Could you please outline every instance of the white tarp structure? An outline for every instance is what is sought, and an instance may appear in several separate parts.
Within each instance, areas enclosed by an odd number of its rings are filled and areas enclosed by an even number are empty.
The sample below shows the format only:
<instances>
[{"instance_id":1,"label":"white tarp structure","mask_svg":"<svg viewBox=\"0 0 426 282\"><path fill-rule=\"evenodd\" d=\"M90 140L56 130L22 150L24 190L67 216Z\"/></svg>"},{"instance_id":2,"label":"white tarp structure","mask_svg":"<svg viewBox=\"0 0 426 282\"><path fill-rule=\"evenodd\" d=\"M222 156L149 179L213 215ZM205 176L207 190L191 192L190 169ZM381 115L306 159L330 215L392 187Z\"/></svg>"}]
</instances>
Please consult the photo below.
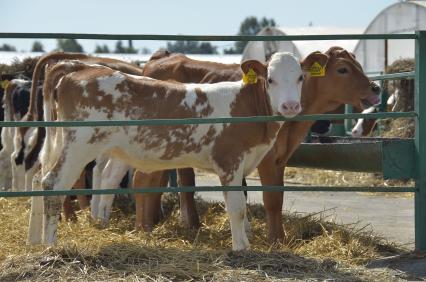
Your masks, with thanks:
<instances>
[{"instance_id":1,"label":"white tarp structure","mask_svg":"<svg viewBox=\"0 0 426 282\"><path fill-rule=\"evenodd\" d=\"M300 59L304 58L310 53L316 51L326 51L329 47L336 46L341 46L349 50L353 50L358 41L356 40L341 40L337 41L335 40L325 41L320 40L318 41L261 41L249 42L244 50L242 58L243 61L249 59L256 59L265 62L274 53L278 51L285 51L293 53ZM360 34L364 30L361 28L349 28L327 27L316 27L313 26L309 27L267 27L261 30L257 35L312 35L335 34Z\"/></svg>"},{"instance_id":2,"label":"white tarp structure","mask_svg":"<svg viewBox=\"0 0 426 282\"><path fill-rule=\"evenodd\" d=\"M422 1L405 1L396 3L386 8L376 16L366 29L362 28L315 27L305 27L301 28L285 27L268 27L261 30L258 35L310 35L333 34L367 34L388 33L392 34L399 33L412 33L416 30L426 30L426 1ZM266 61L272 53L279 51L286 51L294 53L297 57L302 58L314 51L324 51L333 46L340 46L354 53L366 72L379 72L384 71L386 58L385 53L386 45L385 40L334 40L330 41L288 41L249 42L246 47L243 54L242 60L253 59ZM388 40L387 45L387 63L390 64L397 59L402 58L414 58L414 40Z\"/></svg>"},{"instance_id":3,"label":"white tarp structure","mask_svg":"<svg viewBox=\"0 0 426 282\"><path fill-rule=\"evenodd\" d=\"M426 1L405 1L391 5L378 14L368 26L364 33L367 34L388 33L392 34L403 33L414 33L415 30L426 30ZM368 72L380 72L384 70L385 66L385 50L386 40L361 40L357 45L353 51L364 68ZM387 59L388 65L394 61L401 58L414 58L414 40L387 40Z\"/></svg>"}]
</instances>

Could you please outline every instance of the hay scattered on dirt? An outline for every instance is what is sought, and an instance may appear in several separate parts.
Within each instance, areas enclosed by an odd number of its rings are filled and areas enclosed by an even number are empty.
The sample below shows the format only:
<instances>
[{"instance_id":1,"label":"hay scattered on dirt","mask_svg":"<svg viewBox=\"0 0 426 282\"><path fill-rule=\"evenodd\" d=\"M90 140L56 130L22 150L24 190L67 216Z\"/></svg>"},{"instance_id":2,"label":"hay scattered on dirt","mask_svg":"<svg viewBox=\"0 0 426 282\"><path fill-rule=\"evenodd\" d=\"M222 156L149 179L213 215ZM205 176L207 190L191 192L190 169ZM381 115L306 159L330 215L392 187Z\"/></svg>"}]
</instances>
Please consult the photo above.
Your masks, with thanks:
<instances>
[{"instance_id":1,"label":"hay scattered on dirt","mask_svg":"<svg viewBox=\"0 0 426 282\"><path fill-rule=\"evenodd\" d=\"M115 210L110 226L103 230L96 228L91 222L89 213L85 211L78 214L78 222L72 223L61 222L58 235L59 239L58 246L46 249L40 246L32 247L25 245L28 217L29 201L22 199L0 199L0 221L3 225L0 234L2 241L0 252L0 281L30 280L34 281L57 280L157 280L161 281L182 280L211 280L220 281L224 280L269 281L285 279L337 279L341 281L353 281L391 278L384 272L366 270L362 265L373 258L401 251L394 246L373 235L368 229L361 226L341 226L328 221L319 214L304 216L292 214L284 216L287 239L286 244L270 246L266 238L265 214L262 206L253 205L248 208L253 233L251 238L252 250L247 252L231 252L231 237L229 223L223 206L217 203L213 204L198 200L198 206L201 216L202 228L197 231L184 229L179 221L179 216L176 210L177 201L169 198L165 206L167 217L151 234L133 231L134 217Z\"/></svg>"}]
</instances>

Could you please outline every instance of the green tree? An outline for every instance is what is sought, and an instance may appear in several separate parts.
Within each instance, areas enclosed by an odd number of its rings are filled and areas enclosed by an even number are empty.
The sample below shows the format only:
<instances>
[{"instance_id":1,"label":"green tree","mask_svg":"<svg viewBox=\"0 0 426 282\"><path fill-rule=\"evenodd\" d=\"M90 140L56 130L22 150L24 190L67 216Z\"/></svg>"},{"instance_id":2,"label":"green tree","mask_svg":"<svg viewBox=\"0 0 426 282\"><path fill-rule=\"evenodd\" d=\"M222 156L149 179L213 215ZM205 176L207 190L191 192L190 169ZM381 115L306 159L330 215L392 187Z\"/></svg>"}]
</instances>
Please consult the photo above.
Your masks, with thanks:
<instances>
[{"instance_id":1,"label":"green tree","mask_svg":"<svg viewBox=\"0 0 426 282\"><path fill-rule=\"evenodd\" d=\"M31 52L44 52L44 49L42 43L39 41L34 41L33 46L32 44Z\"/></svg>"},{"instance_id":2,"label":"green tree","mask_svg":"<svg viewBox=\"0 0 426 282\"><path fill-rule=\"evenodd\" d=\"M75 52L80 53L84 52L83 47L74 39L58 39L57 42L57 49L61 51L68 52Z\"/></svg>"},{"instance_id":3,"label":"green tree","mask_svg":"<svg viewBox=\"0 0 426 282\"><path fill-rule=\"evenodd\" d=\"M103 45L96 45L94 53L110 53L109 47L105 44Z\"/></svg>"},{"instance_id":4,"label":"green tree","mask_svg":"<svg viewBox=\"0 0 426 282\"><path fill-rule=\"evenodd\" d=\"M190 54L217 54L217 47L212 45L210 42L205 42L185 41L177 41L173 42L167 42L167 49L171 52L183 53Z\"/></svg>"},{"instance_id":5,"label":"green tree","mask_svg":"<svg viewBox=\"0 0 426 282\"><path fill-rule=\"evenodd\" d=\"M258 20L255 16L250 16L246 18L245 18L241 24L237 35L256 35L259 31L265 27L270 26L276 26L274 19L268 19L264 17ZM241 54L244 50L245 46L247 45L247 41L237 41L239 42L235 42L234 47L229 48L224 50L225 55L226 54Z\"/></svg>"},{"instance_id":6,"label":"green tree","mask_svg":"<svg viewBox=\"0 0 426 282\"><path fill-rule=\"evenodd\" d=\"M117 41L114 53L130 54L134 54L138 52L137 50L133 48L132 42L133 41L129 40L128 47L123 46L123 42L120 40L118 41Z\"/></svg>"},{"instance_id":7,"label":"green tree","mask_svg":"<svg viewBox=\"0 0 426 282\"><path fill-rule=\"evenodd\" d=\"M119 41L117 41L115 48L114 54L115 53L125 53L124 50L123 44L121 40Z\"/></svg>"},{"instance_id":8,"label":"green tree","mask_svg":"<svg viewBox=\"0 0 426 282\"><path fill-rule=\"evenodd\" d=\"M5 43L1 46L0 47L0 51L16 51L16 48L13 46Z\"/></svg>"}]
</instances>

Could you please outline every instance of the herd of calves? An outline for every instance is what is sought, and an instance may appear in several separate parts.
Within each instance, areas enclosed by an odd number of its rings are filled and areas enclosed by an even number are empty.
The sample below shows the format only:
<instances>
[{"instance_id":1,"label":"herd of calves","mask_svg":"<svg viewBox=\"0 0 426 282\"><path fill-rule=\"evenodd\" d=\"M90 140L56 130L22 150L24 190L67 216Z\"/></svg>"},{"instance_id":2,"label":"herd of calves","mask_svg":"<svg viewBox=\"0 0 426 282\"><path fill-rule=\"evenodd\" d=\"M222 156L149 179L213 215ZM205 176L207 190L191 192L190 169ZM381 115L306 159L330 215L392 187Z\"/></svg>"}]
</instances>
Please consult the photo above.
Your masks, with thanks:
<instances>
[{"instance_id":1,"label":"herd of calves","mask_svg":"<svg viewBox=\"0 0 426 282\"><path fill-rule=\"evenodd\" d=\"M39 59L31 79L2 73L1 85L4 121L73 121L175 119L266 116L279 115L290 118L300 114L320 114L334 111L344 104L350 104L359 111L378 105L380 88L366 76L353 54L340 47L333 47L325 52L313 52L299 62L291 53L281 52L273 54L267 62L248 60L239 65L193 60L181 54L173 54L163 50L157 51L142 68L119 60L72 53L49 53ZM14 190L63 190L88 187L90 182L93 189L118 187L129 171L134 171L130 186L139 188L168 186L168 169L177 169L179 186L196 186L194 168L215 172L224 186L241 186L245 177L257 167L262 185L282 186L285 164L311 129L313 121L279 121L262 122L150 125L140 126L58 127L4 127L1 132L0 171L0 186ZM28 240L30 244L52 244L56 242L57 225L62 209L66 218L73 217L69 196L32 197ZM248 233L250 229L246 214L246 199L242 191L229 191L223 193L231 228L233 250L249 249ZM161 193L136 194L136 228L150 231L161 218ZM268 238L272 241L282 241L284 237L282 218L283 192L263 192L263 198L267 216ZM77 196L81 209L90 206L92 217L104 224L108 223L114 195L93 195L90 200L85 196ZM189 228L199 228L199 221L194 201L194 193L180 193L180 207L182 223ZM314 126L321 132L328 131L323 128L324 121Z\"/></svg>"}]
</instances>

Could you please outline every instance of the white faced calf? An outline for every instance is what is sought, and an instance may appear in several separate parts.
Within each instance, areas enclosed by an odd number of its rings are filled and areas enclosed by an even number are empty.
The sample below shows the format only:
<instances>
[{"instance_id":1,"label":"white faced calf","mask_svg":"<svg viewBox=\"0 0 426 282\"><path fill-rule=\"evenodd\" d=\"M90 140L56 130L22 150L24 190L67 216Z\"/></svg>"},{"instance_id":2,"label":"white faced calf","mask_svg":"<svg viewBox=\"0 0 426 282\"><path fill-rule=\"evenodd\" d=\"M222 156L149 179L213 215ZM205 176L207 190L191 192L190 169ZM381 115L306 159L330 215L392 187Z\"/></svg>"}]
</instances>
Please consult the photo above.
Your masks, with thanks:
<instances>
[{"instance_id":1,"label":"white faced calf","mask_svg":"<svg viewBox=\"0 0 426 282\"><path fill-rule=\"evenodd\" d=\"M130 120L176 118L203 118L249 116L261 116L277 114L293 116L300 112L300 95L303 78L300 64L294 56L288 53L276 53L267 66L255 61L244 62L241 66L244 73L249 74L249 78L243 81L212 84L181 84L128 75L105 67L85 65L77 62L59 63L47 73L44 88L44 111L46 120L53 120L49 114L56 103L58 120ZM46 190L70 189L86 164L101 154L106 154L117 158L142 171L147 172L174 168L195 167L215 172L220 178L222 185L240 185L244 176L253 171L273 144L282 122L257 123L145 126L60 128L47 130L41 158L42 168L42 187ZM230 218L233 250L249 249L249 243L244 229L245 199L243 192L224 192L225 204ZM56 242L56 230L63 197L44 197L43 243L50 244Z\"/></svg>"}]
</instances>

